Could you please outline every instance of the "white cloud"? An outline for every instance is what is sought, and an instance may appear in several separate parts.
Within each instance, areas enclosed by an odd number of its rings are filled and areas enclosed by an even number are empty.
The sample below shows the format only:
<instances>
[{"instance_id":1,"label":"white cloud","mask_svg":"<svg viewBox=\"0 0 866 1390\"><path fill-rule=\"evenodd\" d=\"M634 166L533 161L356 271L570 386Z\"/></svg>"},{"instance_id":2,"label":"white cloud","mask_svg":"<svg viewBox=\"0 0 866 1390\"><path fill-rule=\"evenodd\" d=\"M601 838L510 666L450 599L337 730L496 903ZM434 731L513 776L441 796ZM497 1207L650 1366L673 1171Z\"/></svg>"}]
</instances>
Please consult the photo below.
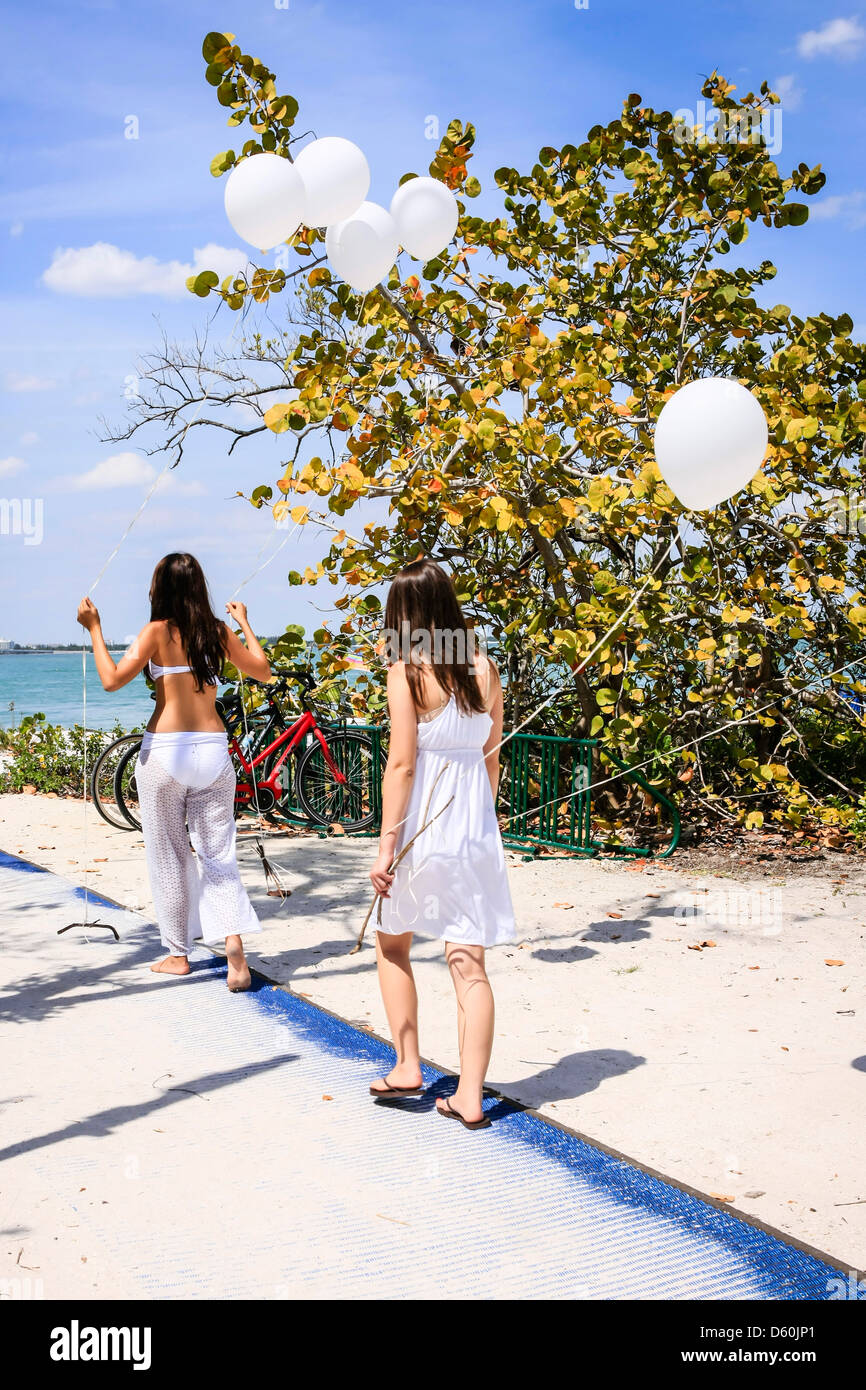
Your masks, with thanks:
<instances>
[{"instance_id":1,"label":"white cloud","mask_svg":"<svg viewBox=\"0 0 866 1390\"><path fill-rule=\"evenodd\" d=\"M798 37L798 52L803 58L810 59L822 56L851 59L858 55L866 39L866 32L856 17L831 19L821 29L807 31Z\"/></svg>"},{"instance_id":2,"label":"white cloud","mask_svg":"<svg viewBox=\"0 0 866 1390\"><path fill-rule=\"evenodd\" d=\"M5 390L14 393L29 393L54 389L56 384L54 380L37 376L33 374L25 374L13 371L6 373L4 381Z\"/></svg>"},{"instance_id":3,"label":"white cloud","mask_svg":"<svg viewBox=\"0 0 866 1390\"><path fill-rule=\"evenodd\" d=\"M857 191L846 195L832 195L810 205L810 219L827 220L843 219L856 229L866 225L866 192Z\"/></svg>"},{"instance_id":4,"label":"white cloud","mask_svg":"<svg viewBox=\"0 0 866 1390\"><path fill-rule=\"evenodd\" d=\"M55 251L51 264L42 274L42 284L60 294L98 298L123 298L138 295L154 295L171 298L186 295L186 278L205 269L212 269L222 278L244 268L248 262L248 255L239 249L223 247L213 243L194 250L192 264L175 261L162 262L151 256L140 257L104 241L80 248L61 248Z\"/></svg>"},{"instance_id":5,"label":"white cloud","mask_svg":"<svg viewBox=\"0 0 866 1390\"><path fill-rule=\"evenodd\" d=\"M202 496L207 494L207 489L200 481L182 479L174 472L169 472L162 477L156 489L157 494L168 491L174 495L183 496Z\"/></svg>"},{"instance_id":6,"label":"white cloud","mask_svg":"<svg viewBox=\"0 0 866 1390\"><path fill-rule=\"evenodd\" d=\"M772 89L780 96L783 109L789 111L796 111L800 106L804 93L804 89L798 86L794 74L780 75L770 84Z\"/></svg>"},{"instance_id":7,"label":"white cloud","mask_svg":"<svg viewBox=\"0 0 866 1390\"><path fill-rule=\"evenodd\" d=\"M76 490L92 490L139 486L152 482L157 472L147 460L132 452L122 452L105 459L87 471L63 481Z\"/></svg>"},{"instance_id":8,"label":"white cloud","mask_svg":"<svg viewBox=\"0 0 866 1390\"><path fill-rule=\"evenodd\" d=\"M9 228L9 235L12 237L17 237L21 235L23 231L23 223L19 221L15 221Z\"/></svg>"},{"instance_id":9,"label":"white cloud","mask_svg":"<svg viewBox=\"0 0 866 1390\"><path fill-rule=\"evenodd\" d=\"M146 459L130 451L124 451L101 461L83 473L59 478L57 482L60 488L81 491L116 489L131 487L144 487L153 483L160 471ZM172 470L160 476L155 491L155 495L166 493L180 497L190 497L206 495L208 490L200 481L183 478Z\"/></svg>"},{"instance_id":10,"label":"white cloud","mask_svg":"<svg viewBox=\"0 0 866 1390\"><path fill-rule=\"evenodd\" d=\"M12 476L23 470L26 466L25 461L15 456L9 456L0 460L0 477L5 477Z\"/></svg>"}]
</instances>

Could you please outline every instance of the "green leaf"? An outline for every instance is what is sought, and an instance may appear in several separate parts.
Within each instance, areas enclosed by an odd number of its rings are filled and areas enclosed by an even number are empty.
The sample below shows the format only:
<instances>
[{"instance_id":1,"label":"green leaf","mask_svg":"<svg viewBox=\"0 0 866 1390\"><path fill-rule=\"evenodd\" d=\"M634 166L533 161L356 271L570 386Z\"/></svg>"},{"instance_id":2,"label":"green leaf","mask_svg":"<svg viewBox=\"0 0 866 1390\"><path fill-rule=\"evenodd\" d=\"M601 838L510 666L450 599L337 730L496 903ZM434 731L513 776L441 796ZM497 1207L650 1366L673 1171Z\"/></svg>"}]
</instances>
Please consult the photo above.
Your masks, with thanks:
<instances>
[{"instance_id":1,"label":"green leaf","mask_svg":"<svg viewBox=\"0 0 866 1390\"><path fill-rule=\"evenodd\" d=\"M207 297L211 290L219 284L219 277L214 271L203 271L186 279L186 288L199 297Z\"/></svg>"},{"instance_id":2,"label":"green leaf","mask_svg":"<svg viewBox=\"0 0 866 1390\"><path fill-rule=\"evenodd\" d=\"M496 431L493 421L484 418L477 427L477 437L482 446L485 450L489 450L495 445L496 439Z\"/></svg>"},{"instance_id":3,"label":"green leaf","mask_svg":"<svg viewBox=\"0 0 866 1390\"><path fill-rule=\"evenodd\" d=\"M202 45L202 56L207 63L211 64L219 53L231 47L234 35L214 31L207 34Z\"/></svg>"},{"instance_id":4,"label":"green leaf","mask_svg":"<svg viewBox=\"0 0 866 1390\"><path fill-rule=\"evenodd\" d=\"M270 104L270 113L272 117L283 125L290 126L294 121L298 113L299 105L297 99L290 95L281 95L273 100Z\"/></svg>"},{"instance_id":5,"label":"green leaf","mask_svg":"<svg viewBox=\"0 0 866 1390\"><path fill-rule=\"evenodd\" d=\"M235 151L231 150L227 150L215 156L210 163L210 172L215 177L219 177L236 163Z\"/></svg>"}]
</instances>

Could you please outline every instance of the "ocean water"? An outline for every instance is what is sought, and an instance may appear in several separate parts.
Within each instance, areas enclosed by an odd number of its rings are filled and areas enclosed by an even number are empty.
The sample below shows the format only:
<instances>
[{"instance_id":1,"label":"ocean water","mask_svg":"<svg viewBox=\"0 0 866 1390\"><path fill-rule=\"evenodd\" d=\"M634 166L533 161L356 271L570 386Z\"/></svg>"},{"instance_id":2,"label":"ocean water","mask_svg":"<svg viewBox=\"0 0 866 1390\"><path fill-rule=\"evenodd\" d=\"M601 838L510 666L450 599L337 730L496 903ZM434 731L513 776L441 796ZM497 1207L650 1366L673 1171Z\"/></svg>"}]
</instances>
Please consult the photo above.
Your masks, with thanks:
<instances>
[{"instance_id":1,"label":"ocean water","mask_svg":"<svg viewBox=\"0 0 866 1390\"><path fill-rule=\"evenodd\" d=\"M83 684L81 652L46 653L0 653L0 726L9 728L27 715L42 712L49 722L67 727L83 722L82 688ZM93 729L111 729L117 722L126 730L145 725L153 710L150 691L142 675L115 693L104 692L95 667L92 652L88 652L86 681L87 693L87 726Z\"/></svg>"}]
</instances>

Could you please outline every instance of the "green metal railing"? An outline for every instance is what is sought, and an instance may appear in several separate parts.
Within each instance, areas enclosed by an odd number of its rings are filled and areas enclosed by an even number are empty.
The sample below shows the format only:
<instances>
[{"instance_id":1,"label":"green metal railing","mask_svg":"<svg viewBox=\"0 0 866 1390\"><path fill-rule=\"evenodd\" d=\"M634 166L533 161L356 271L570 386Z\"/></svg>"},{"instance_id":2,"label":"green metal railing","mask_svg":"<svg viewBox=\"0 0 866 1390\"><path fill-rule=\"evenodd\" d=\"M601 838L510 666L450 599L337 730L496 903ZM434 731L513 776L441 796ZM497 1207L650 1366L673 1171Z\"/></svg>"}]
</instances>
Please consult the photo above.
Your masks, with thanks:
<instances>
[{"instance_id":1,"label":"green metal railing","mask_svg":"<svg viewBox=\"0 0 866 1390\"><path fill-rule=\"evenodd\" d=\"M592 856L605 849L619 856L651 857L656 852L650 847L609 844L592 837L592 797L593 769L599 759L607 759L624 777L633 781L670 815L671 839L657 857L671 856L680 841L681 823L676 803L595 740L520 733L507 739L502 751L503 766L497 808L503 824L503 840L509 844L555 848L570 854ZM374 753L373 768L381 766L381 753L386 731L378 725L351 725L370 738ZM377 835L381 820L381 779L374 778L369 790L370 806L375 812L375 827L358 834Z\"/></svg>"},{"instance_id":2,"label":"green metal railing","mask_svg":"<svg viewBox=\"0 0 866 1390\"><path fill-rule=\"evenodd\" d=\"M505 840L568 848L577 855L596 853L591 834L591 794L588 789L592 779L592 752L594 741L543 735L516 734L503 747L503 767L497 808L506 818L503 836Z\"/></svg>"},{"instance_id":3,"label":"green metal railing","mask_svg":"<svg viewBox=\"0 0 866 1390\"><path fill-rule=\"evenodd\" d=\"M606 758L619 769L623 777L630 778L670 814L671 840L658 857L669 857L680 842L681 824L676 804L608 750L600 746L597 740L547 735L516 734L503 747L503 768L498 803L499 814L504 817L503 838L506 842L557 848L575 855L592 855L607 849L619 856L651 857L654 852L650 847L607 844L592 837L592 801L593 765L596 757Z\"/></svg>"}]
</instances>

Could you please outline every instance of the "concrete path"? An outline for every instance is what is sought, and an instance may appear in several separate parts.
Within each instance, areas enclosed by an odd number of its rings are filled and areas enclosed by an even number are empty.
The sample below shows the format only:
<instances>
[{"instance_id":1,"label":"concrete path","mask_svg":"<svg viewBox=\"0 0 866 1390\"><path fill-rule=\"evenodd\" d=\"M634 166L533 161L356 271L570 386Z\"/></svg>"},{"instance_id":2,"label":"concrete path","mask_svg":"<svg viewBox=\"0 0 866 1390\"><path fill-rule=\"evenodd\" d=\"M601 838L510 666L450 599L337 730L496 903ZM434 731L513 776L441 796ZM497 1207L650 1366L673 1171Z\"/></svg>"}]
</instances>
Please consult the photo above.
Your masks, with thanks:
<instances>
[{"instance_id":1,"label":"concrete path","mask_svg":"<svg viewBox=\"0 0 866 1390\"><path fill-rule=\"evenodd\" d=\"M389 1049L369 1034L262 980L250 995L229 995L221 962L202 950L185 981L154 977L146 967L154 957L155 931L138 913L91 902L90 912L116 928L121 940L103 928L57 930L84 915L81 888L5 854L0 857L0 1037L3 1045L0 1294L12 1295L26 1279L46 1298L354 1298L823 1299L832 1295L840 1271L494 1097L490 1099L493 1128L473 1135L435 1115L432 1097L452 1089L452 1080L430 1068L428 1094L395 1107L372 1104L366 1086L390 1064Z\"/></svg>"}]
</instances>

